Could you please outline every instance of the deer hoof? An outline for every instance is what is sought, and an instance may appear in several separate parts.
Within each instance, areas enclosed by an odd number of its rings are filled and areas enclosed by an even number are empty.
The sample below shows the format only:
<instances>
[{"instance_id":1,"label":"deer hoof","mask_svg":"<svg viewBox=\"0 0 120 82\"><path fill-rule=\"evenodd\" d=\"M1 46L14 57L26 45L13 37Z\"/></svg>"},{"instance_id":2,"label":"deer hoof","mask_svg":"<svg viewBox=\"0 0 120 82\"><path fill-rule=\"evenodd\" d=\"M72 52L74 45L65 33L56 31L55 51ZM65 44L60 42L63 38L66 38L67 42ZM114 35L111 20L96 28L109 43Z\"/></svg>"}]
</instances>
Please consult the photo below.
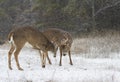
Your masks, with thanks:
<instances>
[{"instance_id":1,"label":"deer hoof","mask_svg":"<svg viewBox=\"0 0 120 82\"><path fill-rule=\"evenodd\" d=\"M70 65L73 65L71 62Z\"/></svg>"},{"instance_id":2,"label":"deer hoof","mask_svg":"<svg viewBox=\"0 0 120 82\"><path fill-rule=\"evenodd\" d=\"M12 67L9 67L10 70L12 70Z\"/></svg>"},{"instance_id":3,"label":"deer hoof","mask_svg":"<svg viewBox=\"0 0 120 82\"><path fill-rule=\"evenodd\" d=\"M66 54L63 54L63 56L66 56Z\"/></svg>"},{"instance_id":4,"label":"deer hoof","mask_svg":"<svg viewBox=\"0 0 120 82\"><path fill-rule=\"evenodd\" d=\"M60 63L59 66L62 66Z\"/></svg>"},{"instance_id":5,"label":"deer hoof","mask_svg":"<svg viewBox=\"0 0 120 82\"><path fill-rule=\"evenodd\" d=\"M45 65L42 65L42 68L45 68Z\"/></svg>"},{"instance_id":6,"label":"deer hoof","mask_svg":"<svg viewBox=\"0 0 120 82\"><path fill-rule=\"evenodd\" d=\"M53 63L49 62L50 65L53 65L51 64Z\"/></svg>"},{"instance_id":7,"label":"deer hoof","mask_svg":"<svg viewBox=\"0 0 120 82\"><path fill-rule=\"evenodd\" d=\"M23 69L22 68L18 68L18 70L23 71Z\"/></svg>"}]
</instances>

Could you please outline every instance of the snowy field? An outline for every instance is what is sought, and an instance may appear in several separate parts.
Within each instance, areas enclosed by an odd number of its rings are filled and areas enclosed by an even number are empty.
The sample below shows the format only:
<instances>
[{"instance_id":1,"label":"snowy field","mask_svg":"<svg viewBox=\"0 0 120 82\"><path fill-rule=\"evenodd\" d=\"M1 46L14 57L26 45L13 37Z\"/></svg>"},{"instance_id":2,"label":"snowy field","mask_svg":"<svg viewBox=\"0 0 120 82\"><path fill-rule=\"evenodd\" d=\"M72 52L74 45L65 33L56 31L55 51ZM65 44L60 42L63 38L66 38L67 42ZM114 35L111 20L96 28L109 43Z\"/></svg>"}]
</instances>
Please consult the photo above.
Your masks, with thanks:
<instances>
[{"instance_id":1,"label":"snowy field","mask_svg":"<svg viewBox=\"0 0 120 82\"><path fill-rule=\"evenodd\" d=\"M8 68L7 59L7 54L10 46L4 45L2 46L0 46L0 82L120 82L120 61L119 57L111 58L87 58L83 57L78 54L72 54L73 65L72 67L69 63L69 60L67 55L63 57L62 66L59 66L59 50L56 58L53 57L53 54L48 53L52 62L52 65L46 64L46 68L42 68L38 51L30 48L23 48L19 56L19 59L21 66L24 70L25 71L21 71L17 70L17 67L14 58L14 56L12 56L12 64L13 70L9 70ZM119 53L114 53L114 55L120 55Z\"/></svg>"}]
</instances>

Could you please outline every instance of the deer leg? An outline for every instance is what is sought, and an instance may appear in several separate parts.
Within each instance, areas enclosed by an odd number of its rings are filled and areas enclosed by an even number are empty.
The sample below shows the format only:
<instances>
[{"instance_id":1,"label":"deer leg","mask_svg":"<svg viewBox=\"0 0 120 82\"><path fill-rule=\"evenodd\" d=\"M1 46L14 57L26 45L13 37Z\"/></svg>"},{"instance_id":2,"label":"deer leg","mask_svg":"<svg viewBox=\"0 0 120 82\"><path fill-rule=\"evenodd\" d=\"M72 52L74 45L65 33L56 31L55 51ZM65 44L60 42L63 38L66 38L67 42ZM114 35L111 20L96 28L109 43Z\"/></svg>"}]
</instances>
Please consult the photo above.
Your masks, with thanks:
<instances>
[{"instance_id":1,"label":"deer leg","mask_svg":"<svg viewBox=\"0 0 120 82\"><path fill-rule=\"evenodd\" d=\"M54 53L54 57L56 57L56 50Z\"/></svg>"},{"instance_id":2,"label":"deer leg","mask_svg":"<svg viewBox=\"0 0 120 82\"><path fill-rule=\"evenodd\" d=\"M39 50L40 55L41 65L42 63L42 55L43 55L42 51Z\"/></svg>"},{"instance_id":3,"label":"deer leg","mask_svg":"<svg viewBox=\"0 0 120 82\"><path fill-rule=\"evenodd\" d=\"M62 63L61 65L62 61L62 47L60 47L60 59L59 66L62 66Z\"/></svg>"},{"instance_id":4,"label":"deer leg","mask_svg":"<svg viewBox=\"0 0 120 82\"><path fill-rule=\"evenodd\" d=\"M11 47L8 53L8 66L10 70L12 70L11 63L11 58L12 54L15 49L15 47L12 43L11 46Z\"/></svg>"},{"instance_id":5,"label":"deer leg","mask_svg":"<svg viewBox=\"0 0 120 82\"><path fill-rule=\"evenodd\" d=\"M45 68L46 60L47 52L43 52L42 59L42 68Z\"/></svg>"},{"instance_id":6,"label":"deer leg","mask_svg":"<svg viewBox=\"0 0 120 82\"><path fill-rule=\"evenodd\" d=\"M51 64L52 64L50 59L48 55L48 52L47 54L47 59L50 65ZM42 57L43 53L41 53L40 49L39 51L41 60L42 60ZM41 61L41 62L42 62L43 61Z\"/></svg>"},{"instance_id":7,"label":"deer leg","mask_svg":"<svg viewBox=\"0 0 120 82\"><path fill-rule=\"evenodd\" d=\"M56 57L56 52L57 54L58 47L57 47L54 52L54 57Z\"/></svg>"},{"instance_id":8,"label":"deer leg","mask_svg":"<svg viewBox=\"0 0 120 82\"><path fill-rule=\"evenodd\" d=\"M73 65L71 57L71 53L69 49L68 53L70 62L70 65Z\"/></svg>"},{"instance_id":9,"label":"deer leg","mask_svg":"<svg viewBox=\"0 0 120 82\"><path fill-rule=\"evenodd\" d=\"M23 70L20 66L18 58L19 53L21 49L22 48L16 48L16 50L14 54L15 59L18 69L19 70Z\"/></svg>"},{"instance_id":10,"label":"deer leg","mask_svg":"<svg viewBox=\"0 0 120 82\"><path fill-rule=\"evenodd\" d=\"M52 64L50 59L48 55L48 51L46 55L47 55L47 59L50 65L51 64Z\"/></svg>"}]
</instances>

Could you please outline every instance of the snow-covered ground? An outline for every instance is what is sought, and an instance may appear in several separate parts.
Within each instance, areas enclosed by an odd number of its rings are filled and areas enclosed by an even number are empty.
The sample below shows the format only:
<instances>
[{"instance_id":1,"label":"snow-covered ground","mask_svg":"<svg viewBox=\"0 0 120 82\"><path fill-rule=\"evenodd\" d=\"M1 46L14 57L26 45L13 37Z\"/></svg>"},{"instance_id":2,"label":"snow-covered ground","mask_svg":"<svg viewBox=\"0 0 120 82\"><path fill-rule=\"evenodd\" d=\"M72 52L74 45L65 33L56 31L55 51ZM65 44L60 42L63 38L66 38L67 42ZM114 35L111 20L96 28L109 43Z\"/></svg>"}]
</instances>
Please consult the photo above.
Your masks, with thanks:
<instances>
[{"instance_id":1,"label":"snow-covered ground","mask_svg":"<svg viewBox=\"0 0 120 82\"><path fill-rule=\"evenodd\" d=\"M14 58L14 54L12 57L12 64L13 70L9 70L8 68L7 59L7 55L9 48L10 47L4 46L2 47L0 47L0 82L120 82L120 59L118 58L96 58L98 59L92 58L86 58L82 57L78 54L72 54L73 65L72 67L69 63L69 60L67 55L63 57L62 66L59 66L59 51L56 58L54 58L52 54L49 54L50 58L52 62L52 65L46 64L46 68L42 68L41 66L40 57L38 51L33 49L27 48L22 49L21 54L20 52L19 58L20 64L24 71L21 71L17 70L17 67ZM116 55L119 55L119 53L116 53Z\"/></svg>"}]
</instances>

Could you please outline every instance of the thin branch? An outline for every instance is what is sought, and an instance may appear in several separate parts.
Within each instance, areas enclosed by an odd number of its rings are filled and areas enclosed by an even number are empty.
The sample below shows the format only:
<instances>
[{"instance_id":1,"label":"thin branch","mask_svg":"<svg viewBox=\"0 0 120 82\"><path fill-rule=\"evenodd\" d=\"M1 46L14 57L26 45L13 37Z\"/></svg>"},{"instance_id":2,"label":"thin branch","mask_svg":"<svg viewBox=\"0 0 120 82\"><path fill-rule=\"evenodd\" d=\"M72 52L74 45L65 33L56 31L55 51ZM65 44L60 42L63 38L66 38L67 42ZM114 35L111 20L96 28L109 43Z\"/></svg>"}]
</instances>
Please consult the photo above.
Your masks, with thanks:
<instances>
[{"instance_id":1,"label":"thin branch","mask_svg":"<svg viewBox=\"0 0 120 82\"><path fill-rule=\"evenodd\" d=\"M118 2L117 2L114 4L106 6L100 9L96 12L94 16L95 16L101 12L102 11L114 6L118 5L120 2L119 0Z\"/></svg>"}]
</instances>

